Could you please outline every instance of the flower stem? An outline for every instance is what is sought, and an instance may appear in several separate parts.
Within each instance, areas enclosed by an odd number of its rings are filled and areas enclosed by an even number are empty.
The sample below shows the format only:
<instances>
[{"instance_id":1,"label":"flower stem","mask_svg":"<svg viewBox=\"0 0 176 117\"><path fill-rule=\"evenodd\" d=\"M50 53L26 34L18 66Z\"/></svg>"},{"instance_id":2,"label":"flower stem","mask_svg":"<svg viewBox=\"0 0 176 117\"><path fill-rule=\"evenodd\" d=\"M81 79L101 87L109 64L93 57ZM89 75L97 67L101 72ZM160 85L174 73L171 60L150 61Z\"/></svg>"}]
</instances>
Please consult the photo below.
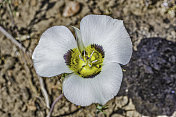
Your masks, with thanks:
<instances>
[{"instance_id":1,"label":"flower stem","mask_svg":"<svg viewBox=\"0 0 176 117\"><path fill-rule=\"evenodd\" d=\"M51 108L47 116L47 117L51 117L52 113L54 109L55 104L65 95L63 94L62 94L58 96L52 104Z\"/></svg>"}]
</instances>

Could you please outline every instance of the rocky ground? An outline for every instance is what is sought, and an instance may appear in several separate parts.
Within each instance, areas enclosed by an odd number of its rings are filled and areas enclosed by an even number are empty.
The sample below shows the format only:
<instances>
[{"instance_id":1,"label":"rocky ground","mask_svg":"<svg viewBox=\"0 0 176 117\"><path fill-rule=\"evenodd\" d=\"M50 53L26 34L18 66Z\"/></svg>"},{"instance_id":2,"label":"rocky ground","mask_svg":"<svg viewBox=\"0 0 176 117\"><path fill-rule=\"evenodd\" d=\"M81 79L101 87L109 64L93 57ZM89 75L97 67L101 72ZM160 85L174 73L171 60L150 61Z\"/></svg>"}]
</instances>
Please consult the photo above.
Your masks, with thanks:
<instances>
[{"instance_id":1,"label":"rocky ground","mask_svg":"<svg viewBox=\"0 0 176 117\"><path fill-rule=\"evenodd\" d=\"M17 40L27 48L28 52L32 52L39 40L41 33L49 27L56 25L64 25L68 27L74 26L78 27L81 20L86 14L103 14L111 16L111 17L123 20L126 27L132 39L134 52L131 60L129 64L125 66L121 66L124 68L124 77L120 91L117 96L106 104L108 107L105 111L97 114L96 104L86 107L78 107L63 98L56 104L53 114L54 117L60 116L89 117L97 116L101 117L105 116L109 117L138 117L147 116L151 117L162 116L167 116L176 117L176 54L176 2L173 0L96 0L78 0L74 1L68 0L0 0L0 26L4 27ZM44 99L40 89L38 80L32 65L24 63L24 54L9 40L0 32L0 117L46 117L48 110L43 100ZM51 100L52 101L59 95L62 93L61 88L61 82L58 77L49 79L44 78L45 84Z\"/></svg>"}]
</instances>

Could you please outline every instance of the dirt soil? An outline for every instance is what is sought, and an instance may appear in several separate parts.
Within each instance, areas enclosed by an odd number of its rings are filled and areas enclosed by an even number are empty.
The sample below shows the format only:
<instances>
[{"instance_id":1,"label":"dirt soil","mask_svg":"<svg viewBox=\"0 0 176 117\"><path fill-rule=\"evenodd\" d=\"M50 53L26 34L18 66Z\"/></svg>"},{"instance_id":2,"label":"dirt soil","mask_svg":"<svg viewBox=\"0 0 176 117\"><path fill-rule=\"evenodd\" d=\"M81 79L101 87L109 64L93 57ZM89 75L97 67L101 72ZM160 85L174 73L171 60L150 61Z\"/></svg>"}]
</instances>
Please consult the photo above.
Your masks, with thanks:
<instances>
[{"instance_id":1,"label":"dirt soil","mask_svg":"<svg viewBox=\"0 0 176 117\"><path fill-rule=\"evenodd\" d=\"M75 5L71 4L72 0L0 0L0 26L4 27L14 37L30 52L32 52L37 44L43 31L52 26L59 25L63 25L68 27L75 26L79 28L79 23L83 17L89 14L102 14L111 16L111 17L123 20L126 27L132 39L134 52L131 60L129 64L125 66L121 66L124 68L124 77L120 91L117 96L106 104L109 107L103 112L97 113L96 104L86 107L80 107L70 103L64 96L56 105L53 113L53 117L65 116L82 117L138 117L147 116L151 117L162 116L167 116L176 117L176 53L176 2L173 0L76 0ZM45 103L35 71L31 64L25 64L25 57L18 47L17 47L0 32L0 117L46 117L48 110ZM46 88L49 94L50 99L52 102L62 93L61 86L61 82L57 76L53 78L44 78ZM70 6L75 8L66 12Z\"/></svg>"}]
</instances>

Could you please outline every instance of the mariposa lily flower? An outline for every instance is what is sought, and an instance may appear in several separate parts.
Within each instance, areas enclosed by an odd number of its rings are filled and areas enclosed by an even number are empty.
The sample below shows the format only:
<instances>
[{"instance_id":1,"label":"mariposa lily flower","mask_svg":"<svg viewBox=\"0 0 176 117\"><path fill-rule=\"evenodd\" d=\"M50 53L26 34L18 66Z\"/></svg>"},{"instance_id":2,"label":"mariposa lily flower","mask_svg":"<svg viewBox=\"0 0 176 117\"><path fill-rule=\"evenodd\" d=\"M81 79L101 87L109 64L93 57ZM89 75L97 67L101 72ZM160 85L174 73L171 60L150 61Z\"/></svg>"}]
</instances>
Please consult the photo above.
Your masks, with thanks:
<instances>
[{"instance_id":1,"label":"mariposa lily flower","mask_svg":"<svg viewBox=\"0 0 176 117\"><path fill-rule=\"evenodd\" d=\"M71 73L64 79L62 87L65 97L74 104L83 106L87 106L93 103L98 103L103 105L112 98L118 94L122 80L122 70L119 64L124 65L128 63L131 57L132 53L132 45L131 40L123 24L123 21L111 18L111 17L103 15L88 15L83 18L80 23L80 30L74 27L76 34L76 40L68 28L64 26L54 26L46 30L42 35L40 39L39 43L35 49L32 57L36 71L40 76L45 77L50 77L58 75L64 73Z\"/></svg>"}]
</instances>

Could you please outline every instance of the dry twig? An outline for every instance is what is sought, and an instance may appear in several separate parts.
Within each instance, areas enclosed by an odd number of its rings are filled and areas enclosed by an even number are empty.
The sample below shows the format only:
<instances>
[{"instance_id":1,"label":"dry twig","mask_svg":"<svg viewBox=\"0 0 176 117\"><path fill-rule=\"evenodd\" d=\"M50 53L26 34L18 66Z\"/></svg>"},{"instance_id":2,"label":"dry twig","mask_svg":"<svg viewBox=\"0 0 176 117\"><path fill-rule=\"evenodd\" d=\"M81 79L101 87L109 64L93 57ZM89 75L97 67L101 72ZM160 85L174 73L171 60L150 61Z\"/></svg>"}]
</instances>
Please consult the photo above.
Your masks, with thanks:
<instances>
[{"instance_id":1,"label":"dry twig","mask_svg":"<svg viewBox=\"0 0 176 117\"><path fill-rule=\"evenodd\" d=\"M9 39L17 46L25 53L26 51L26 49L14 38L2 27L0 25L0 31Z\"/></svg>"},{"instance_id":2,"label":"dry twig","mask_svg":"<svg viewBox=\"0 0 176 117\"><path fill-rule=\"evenodd\" d=\"M31 54L32 53L27 53L26 48L21 45L23 44L21 44L12 36L2 27L0 25L0 32L1 32L9 39L18 47L19 47L19 49L23 51L23 53L27 55L26 57L25 55L25 63L27 59L28 60L30 60L27 62L31 62L32 65ZM45 102L48 108L50 108L49 102L50 104L49 97L45 88L44 85L43 79L39 76L37 77L39 80L40 84L43 95L45 99Z\"/></svg>"}]
</instances>

